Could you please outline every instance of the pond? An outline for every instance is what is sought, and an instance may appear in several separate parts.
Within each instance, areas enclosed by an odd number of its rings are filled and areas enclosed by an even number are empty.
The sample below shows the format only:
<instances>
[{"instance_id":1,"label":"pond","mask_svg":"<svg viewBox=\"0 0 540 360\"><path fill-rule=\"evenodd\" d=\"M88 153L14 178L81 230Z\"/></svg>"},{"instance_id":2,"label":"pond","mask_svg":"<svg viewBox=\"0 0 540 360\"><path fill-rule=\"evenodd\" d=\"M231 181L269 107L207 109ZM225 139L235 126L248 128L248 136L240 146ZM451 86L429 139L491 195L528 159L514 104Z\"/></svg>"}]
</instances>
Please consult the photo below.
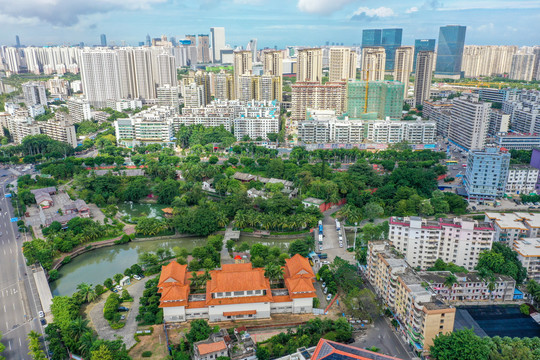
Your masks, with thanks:
<instances>
[{"instance_id":1,"label":"pond","mask_svg":"<svg viewBox=\"0 0 540 360\"><path fill-rule=\"evenodd\" d=\"M128 216L130 221L134 217L145 217L163 219L163 214L162 209L167 207L166 205L141 203L126 202L118 205L119 213L120 217Z\"/></svg>"},{"instance_id":2,"label":"pond","mask_svg":"<svg viewBox=\"0 0 540 360\"><path fill-rule=\"evenodd\" d=\"M118 273L123 273L125 269L136 263L140 254L144 252L153 252L160 247L171 249L176 246L180 247L184 247L190 251L197 247L202 246L206 244L206 238L201 238L194 237L190 238L182 238L166 240L150 240L133 242L126 244L112 246L93 250L74 258L71 262L61 267L59 271L60 278L50 284L52 295L57 296L72 295L76 290L77 285L84 282L95 285L103 283L106 278L111 278ZM258 243L270 246L279 246L283 251L287 251L289 245L292 240L282 240L264 239L242 236L239 243L246 242L251 245Z\"/></svg>"}]
</instances>

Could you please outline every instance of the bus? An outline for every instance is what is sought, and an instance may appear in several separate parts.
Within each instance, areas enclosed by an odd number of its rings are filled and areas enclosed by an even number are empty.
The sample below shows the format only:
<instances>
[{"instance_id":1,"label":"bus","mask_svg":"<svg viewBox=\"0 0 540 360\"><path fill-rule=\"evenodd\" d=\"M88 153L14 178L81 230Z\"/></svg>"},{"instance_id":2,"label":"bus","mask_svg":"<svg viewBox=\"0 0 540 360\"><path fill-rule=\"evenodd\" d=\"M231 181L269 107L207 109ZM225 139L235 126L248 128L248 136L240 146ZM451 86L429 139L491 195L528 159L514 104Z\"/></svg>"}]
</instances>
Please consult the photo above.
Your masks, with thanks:
<instances>
[{"instance_id":1,"label":"bus","mask_svg":"<svg viewBox=\"0 0 540 360\"><path fill-rule=\"evenodd\" d=\"M458 161L456 160L446 160L446 164L449 165L454 164L458 164Z\"/></svg>"}]
</instances>

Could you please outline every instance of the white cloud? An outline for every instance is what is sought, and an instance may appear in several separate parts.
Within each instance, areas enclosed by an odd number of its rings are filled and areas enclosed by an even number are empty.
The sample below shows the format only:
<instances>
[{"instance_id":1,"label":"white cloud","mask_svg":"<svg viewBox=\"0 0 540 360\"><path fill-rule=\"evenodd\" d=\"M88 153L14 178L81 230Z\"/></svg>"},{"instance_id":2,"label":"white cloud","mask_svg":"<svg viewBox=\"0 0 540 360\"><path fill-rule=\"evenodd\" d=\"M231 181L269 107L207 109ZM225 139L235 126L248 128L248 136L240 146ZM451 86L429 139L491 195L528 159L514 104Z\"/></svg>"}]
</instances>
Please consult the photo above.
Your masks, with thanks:
<instances>
[{"instance_id":1,"label":"white cloud","mask_svg":"<svg viewBox=\"0 0 540 360\"><path fill-rule=\"evenodd\" d=\"M343 8L346 5L357 0L298 0L297 6L300 11L308 13L319 14L324 15L328 15Z\"/></svg>"},{"instance_id":2,"label":"white cloud","mask_svg":"<svg viewBox=\"0 0 540 360\"><path fill-rule=\"evenodd\" d=\"M416 7L412 7L408 9L404 12L407 13L413 13L418 11L418 8Z\"/></svg>"},{"instance_id":3,"label":"white cloud","mask_svg":"<svg viewBox=\"0 0 540 360\"><path fill-rule=\"evenodd\" d=\"M0 13L15 19L19 19L21 24L28 19L37 18L52 25L67 26L71 26L77 24L80 20L80 16L102 13L105 13L116 10L142 10L149 9L152 4L163 3L168 0L64 0L19 0L15 1L7 0L0 0Z\"/></svg>"},{"instance_id":4,"label":"white cloud","mask_svg":"<svg viewBox=\"0 0 540 360\"><path fill-rule=\"evenodd\" d=\"M392 9L385 7L373 8L373 9L365 7L360 7L352 14L351 20L373 20L377 18L382 18L391 17L396 15Z\"/></svg>"}]
</instances>

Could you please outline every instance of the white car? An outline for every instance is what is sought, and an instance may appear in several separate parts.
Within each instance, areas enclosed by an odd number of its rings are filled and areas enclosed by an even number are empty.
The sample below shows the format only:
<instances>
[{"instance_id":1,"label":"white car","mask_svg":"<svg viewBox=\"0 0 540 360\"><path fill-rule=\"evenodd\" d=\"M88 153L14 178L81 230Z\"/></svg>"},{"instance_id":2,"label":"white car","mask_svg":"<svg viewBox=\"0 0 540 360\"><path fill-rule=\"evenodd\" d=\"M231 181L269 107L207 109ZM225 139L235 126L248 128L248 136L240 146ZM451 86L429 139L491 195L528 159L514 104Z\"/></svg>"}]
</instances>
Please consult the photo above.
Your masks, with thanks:
<instances>
[{"instance_id":1,"label":"white car","mask_svg":"<svg viewBox=\"0 0 540 360\"><path fill-rule=\"evenodd\" d=\"M340 241L339 245L341 249L342 247L343 249L343 242Z\"/></svg>"},{"instance_id":2,"label":"white car","mask_svg":"<svg viewBox=\"0 0 540 360\"><path fill-rule=\"evenodd\" d=\"M326 298L326 301L330 301L332 298L332 294L328 294Z\"/></svg>"},{"instance_id":3,"label":"white car","mask_svg":"<svg viewBox=\"0 0 540 360\"><path fill-rule=\"evenodd\" d=\"M118 285L116 285L115 288L116 289L119 291L121 291L123 289L122 286Z\"/></svg>"},{"instance_id":4,"label":"white car","mask_svg":"<svg viewBox=\"0 0 540 360\"><path fill-rule=\"evenodd\" d=\"M133 278L136 280L141 280L140 276L138 275L133 275Z\"/></svg>"},{"instance_id":5,"label":"white car","mask_svg":"<svg viewBox=\"0 0 540 360\"><path fill-rule=\"evenodd\" d=\"M326 288L326 284L324 281L322 284L323 289L324 288Z\"/></svg>"},{"instance_id":6,"label":"white car","mask_svg":"<svg viewBox=\"0 0 540 360\"><path fill-rule=\"evenodd\" d=\"M327 294L328 290L328 288L324 288L323 292L325 293L323 294Z\"/></svg>"},{"instance_id":7,"label":"white car","mask_svg":"<svg viewBox=\"0 0 540 360\"><path fill-rule=\"evenodd\" d=\"M323 250L323 246L321 245L319 245L319 250L322 251Z\"/></svg>"},{"instance_id":8,"label":"white car","mask_svg":"<svg viewBox=\"0 0 540 360\"><path fill-rule=\"evenodd\" d=\"M44 318L45 316L45 315L43 311L39 311L38 314L39 318Z\"/></svg>"}]
</instances>

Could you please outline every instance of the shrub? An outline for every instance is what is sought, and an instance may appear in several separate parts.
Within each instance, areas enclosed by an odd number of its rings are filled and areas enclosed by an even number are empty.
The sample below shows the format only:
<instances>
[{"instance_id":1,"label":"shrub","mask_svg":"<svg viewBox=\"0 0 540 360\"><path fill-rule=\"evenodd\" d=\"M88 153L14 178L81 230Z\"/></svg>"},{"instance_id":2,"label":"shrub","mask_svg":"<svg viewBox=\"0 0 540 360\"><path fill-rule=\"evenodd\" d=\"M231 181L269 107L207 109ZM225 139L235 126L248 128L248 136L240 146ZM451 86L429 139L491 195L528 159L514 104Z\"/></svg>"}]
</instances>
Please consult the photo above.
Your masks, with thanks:
<instances>
[{"instance_id":1,"label":"shrub","mask_svg":"<svg viewBox=\"0 0 540 360\"><path fill-rule=\"evenodd\" d=\"M57 270L54 269L49 271L49 282L52 282L58 279L60 275L59 274Z\"/></svg>"},{"instance_id":2,"label":"shrub","mask_svg":"<svg viewBox=\"0 0 540 360\"><path fill-rule=\"evenodd\" d=\"M152 352L150 351L144 351L141 355L142 357L147 358L151 357L152 356Z\"/></svg>"},{"instance_id":3,"label":"shrub","mask_svg":"<svg viewBox=\"0 0 540 360\"><path fill-rule=\"evenodd\" d=\"M125 325L125 323L115 322L117 323L111 323L110 325L113 330L115 330L123 328Z\"/></svg>"},{"instance_id":4,"label":"shrub","mask_svg":"<svg viewBox=\"0 0 540 360\"><path fill-rule=\"evenodd\" d=\"M105 303L103 313L105 319L110 320L108 321L113 320L114 316L117 312L118 307L120 303L120 298L118 294L114 293L113 293L111 294L110 294Z\"/></svg>"},{"instance_id":5,"label":"shrub","mask_svg":"<svg viewBox=\"0 0 540 360\"><path fill-rule=\"evenodd\" d=\"M520 305L520 312L527 316L530 315L530 309L529 305L524 303L525 304Z\"/></svg>"},{"instance_id":6,"label":"shrub","mask_svg":"<svg viewBox=\"0 0 540 360\"><path fill-rule=\"evenodd\" d=\"M69 255L67 256L62 260L62 264L64 264L64 265L70 262L71 261L71 257Z\"/></svg>"}]
</instances>

